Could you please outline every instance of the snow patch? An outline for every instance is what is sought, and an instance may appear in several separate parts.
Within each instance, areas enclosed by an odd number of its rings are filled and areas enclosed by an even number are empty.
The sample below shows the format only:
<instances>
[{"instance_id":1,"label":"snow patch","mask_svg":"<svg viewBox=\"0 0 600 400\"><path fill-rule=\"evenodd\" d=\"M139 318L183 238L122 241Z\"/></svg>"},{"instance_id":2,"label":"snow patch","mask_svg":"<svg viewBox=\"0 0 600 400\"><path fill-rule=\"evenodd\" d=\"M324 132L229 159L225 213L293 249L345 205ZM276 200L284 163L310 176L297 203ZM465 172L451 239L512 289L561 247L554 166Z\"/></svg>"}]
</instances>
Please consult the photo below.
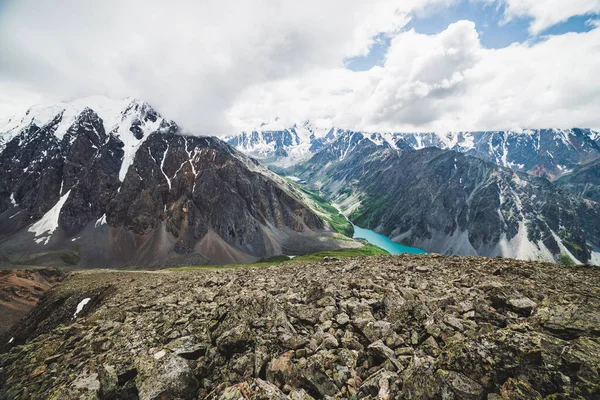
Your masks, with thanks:
<instances>
[{"instance_id":1,"label":"snow patch","mask_svg":"<svg viewBox=\"0 0 600 400\"><path fill-rule=\"evenodd\" d=\"M51 236L58 227L58 222L61 210L70 194L70 190L65 194L59 200L43 217L29 228L27 231L35 233L35 239L36 243L40 243L47 244L50 240ZM44 238L40 238L40 236L45 236Z\"/></svg>"},{"instance_id":2,"label":"snow patch","mask_svg":"<svg viewBox=\"0 0 600 400\"><path fill-rule=\"evenodd\" d=\"M456 133L451 132L447 132L442 134L437 134L438 139L443 143L443 146L440 147L446 149L451 149L455 147L457 145L458 141L458 134Z\"/></svg>"},{"instance_id":3,"label":"snow patch","mask_svg":"<svg viewBox=\"0 0 600 400\"><path fill-rule=\"evenodd\" d=\"M152 133L158 130L163 119L159 118L154 122L149 121L139 126L143 133L143 137L138 140L130 130L131 125L138 116L136 113L131 112L123 116L123 121L120 123L116 132L119 139L123 142L124 146L123 148L124 154L119 174L119 180L123 182L130 167L133 163L138 150Z\"/></svg>"},{"instance_id":4,"label":"snow patch","mask_svg":"<svg viewBox=\"0 0 600 400\"><path fill-rule=\"evenodd\" d=\"M83 309L91 300L91 298L85 298L78 304L75 312L74 313L73 318L74 320L77 316Z\"/></svg>"},{"instance_id":5,"label":"snow patch","mask_svg":"<svg viewBox=\"0 0 600 400\"><path fill-rule=\"evenodd\" d=\"M475 143L473 134L471 133L465 133L461 136L463 137L463 141L460 143L460 147L462 147L463 151L467 151L471 150L475 147Z\"/></svg>"},{"instance_id":6,"label":"snow patch","mask_svg":"<svg viewBox=\"0 0 600 400\"><path fill-rule=\"evenodd\" d=\"M106 214L103 214L101 218L100 218L96 221L95 226L96 228L100 226L105 225L107 224L106 219Z\"/></svg>"},{"instance_id":7,"label":"snow patch","mask_svg":"<svg viewBox=\"0 0 600 400\"><path fill-rule=\"evenodd\" d=\"M591 253L590 262L593 266L594 265L600 266L600 252L597 252L595 251Z\"/></svg>"},{"instance_id":8,"label":"snow patch","mask_svg":"<svg viewBox=\"0 0 600 400\"><path fill-rule=\"evenodd\" d=\"M497 245L496 249L498 254L504 257L508 257L518 259L532 261L540 261L555 262L555 257L546 247L543 243L533 243L528 238L527 228L525 222L521 220L519 223L518 231L515 237L508 241L505 233L503 233L500 240Z\"/></svg>"}]
</instances>

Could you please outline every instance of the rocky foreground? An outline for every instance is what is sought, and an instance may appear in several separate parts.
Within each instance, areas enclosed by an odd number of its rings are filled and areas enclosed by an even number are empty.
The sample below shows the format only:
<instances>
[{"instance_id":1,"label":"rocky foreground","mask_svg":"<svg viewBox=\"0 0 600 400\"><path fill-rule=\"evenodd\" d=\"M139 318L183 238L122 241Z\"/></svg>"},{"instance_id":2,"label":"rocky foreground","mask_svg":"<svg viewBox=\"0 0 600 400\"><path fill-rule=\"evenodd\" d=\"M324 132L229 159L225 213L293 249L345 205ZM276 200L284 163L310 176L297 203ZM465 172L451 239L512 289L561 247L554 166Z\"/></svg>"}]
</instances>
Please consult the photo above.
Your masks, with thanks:
<instances>
[{"instance_id":1,"label":"rocky foreground","mask_svg":"<svg viewBox=\"0 0 600 400\"><path fill-rule=\"evenodd\" d=\"M545 399L600 398L600 268L584 266L569 267L501 259L403 255L348 259L319 263L296 263L275 267L212 271L143 273L95 271L75 273L48 292L22 322L5 334L0 345L0 399L206 399L406 398L411 399Z\"/></svg>"}]
</instances>

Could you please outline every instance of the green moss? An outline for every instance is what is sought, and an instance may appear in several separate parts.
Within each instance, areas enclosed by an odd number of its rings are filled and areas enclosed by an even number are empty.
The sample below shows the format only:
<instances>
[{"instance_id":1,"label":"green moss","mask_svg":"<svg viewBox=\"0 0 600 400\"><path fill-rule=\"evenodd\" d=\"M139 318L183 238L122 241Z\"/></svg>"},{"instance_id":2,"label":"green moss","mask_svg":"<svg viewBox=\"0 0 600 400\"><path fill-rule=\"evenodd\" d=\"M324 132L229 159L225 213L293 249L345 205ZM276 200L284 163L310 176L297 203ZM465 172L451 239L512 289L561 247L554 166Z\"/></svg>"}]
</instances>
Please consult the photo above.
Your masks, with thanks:
<instances>
[{"instance_id":1,"label":"green moss","mask_svg":"<svg viewBox=\"0 0 600 400\"><path fill-rule=\"evenodd\" d=\"M71 250L72 251L65 252L60 255L61 259L66 265L70 265L73 266L79 264L80 260L80 251L79 246L75 247Z\"/></svg>"},{"instance_id":2,"label":"green moss","mask_svg":"<svg viewBox=\"0 0 600 400\"><path fill-rule=\"evenodd\" d=\"M116 268L117 270L130 271L147 270L147 268L145 267L133 264L127 264L120 267Z\"/></svg>"},{"instance_id":3,"label":"green moss","mask_svg":"<svg viewBox=\"0 0 600 400\"><path fill-rule=\"evenodd\" d=\"M76 266L80 261L80 249L78 245L69 250L55 250L43 252L29 254L12 261L16 265L25 265L29 266L42 265L46 265L51 262L56 262L61 261L67 266Z\"/></svg>"},{"instance_id":4,"label":"green moss","mask_svg":"<svg viewBox=\"0 0 600 400\"><path fill-rule=\"evenodd\" d=\"M568 255L563 253L560 258L559 263L562 265L575 265L575 261Z\"/></svg>"},{"instance_id":5,"label":"green moss","mask_svg":"<svg viewBox=\"0 0 600 400\"><path fill-rule=\"evenodd\" d=\"M565 242L568 246L577 251L582 251L582 247L577 244L573 242L569 241L568 241L566 242Z\"/></svg>"}]
</instances>

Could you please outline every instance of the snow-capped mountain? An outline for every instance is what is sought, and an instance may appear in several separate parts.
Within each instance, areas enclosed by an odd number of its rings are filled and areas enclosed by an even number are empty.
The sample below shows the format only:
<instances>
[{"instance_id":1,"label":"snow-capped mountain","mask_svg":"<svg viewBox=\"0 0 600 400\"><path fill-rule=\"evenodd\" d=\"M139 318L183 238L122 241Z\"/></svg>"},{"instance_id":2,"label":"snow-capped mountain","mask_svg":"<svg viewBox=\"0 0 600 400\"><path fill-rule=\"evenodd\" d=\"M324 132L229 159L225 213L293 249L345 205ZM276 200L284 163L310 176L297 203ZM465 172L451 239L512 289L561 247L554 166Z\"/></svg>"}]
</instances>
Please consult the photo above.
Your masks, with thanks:
<instances>
[{"instance_id":1,"label":"snow-capped mountain","mask_svg":"<svg viewBox=\"0 0 600 400\"><path fill-rule=\"evenodd\" d=\"M93 97L66 103L33 107L24 115L8 122L0 132L0 252L15 262L45 263L78 262L81 266L152 265L246 262L273 255L340 247L329 226L307 207L303 195L278 176L217 138L185 135L175 122L164 118L145 102L134 99L114 100L101 97Z\"/></svg>"},{"instance_id":2,"label":"snow-capped mountain","mask_svg":"<svg viewBox=\"0 0 600 400\"><path fill-rule=\"evenodd\" d=\"M458 255L500 256L520 259L559 262L575 262L600 264L600 203L569 195L550 181L519 172L454 151L430 147L418 150L393 148L388 142L377 143L357 133L349 140L343 135L318 152L307 162L295 167L296 174L339 206L352 222L361 227L375 230L400 243L434 252Z\"/></svg>"},{"instance_id":3,"label":"snow-capped mountain","mask_svg":"<svg viewBox=\"0 0 600 400\"><path fill-rule=\"evenodd\" d=\"M340 156L348 152L349 147L343 148L345 142L351 147L361 140L368 140L380 146L402 149L421 149L427 147L436 147L460 152L519 171L554 180L572 171L575 167L600 157L600 132L588 129L540 129L501 131L458 132L436 133L373 133L359 132L337 128L322 129L318 131L310 129L311 124L307 122L303 124L296 124L292 128L279 130L255 130L226 138L228 142L245 153L264 161L279 166L289 166L308 159L322 148L336 141L340 149Z\"/></svg>"},{"instance_id":4,"label":"snow-capped mountain","mask_svg":"<svg viewBox=\"0 0 600 400\"><path fill-rule=\"evenodd\" d=\"M336 131L332 128L315 126L310 121L306 121L285 129L277 123L262 124L259 129L244 131L238 135L228 136L224 138L226 142L247 154L262 161L283 166L290 166L307 159L324 145L335 138Z\"/></svg>"}]
</instances>

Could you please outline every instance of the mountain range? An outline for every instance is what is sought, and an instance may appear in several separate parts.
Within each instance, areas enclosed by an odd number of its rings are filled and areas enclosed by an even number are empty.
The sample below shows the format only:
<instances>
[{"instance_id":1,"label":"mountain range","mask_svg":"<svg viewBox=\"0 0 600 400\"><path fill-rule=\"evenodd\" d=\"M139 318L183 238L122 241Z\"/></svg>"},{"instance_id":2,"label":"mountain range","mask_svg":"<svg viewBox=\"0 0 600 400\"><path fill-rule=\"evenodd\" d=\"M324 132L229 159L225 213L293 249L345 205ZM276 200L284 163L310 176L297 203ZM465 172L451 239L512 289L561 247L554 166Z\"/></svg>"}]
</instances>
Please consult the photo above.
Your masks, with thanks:
<instances>
[{"instance_id":1,"label":"mountain range","mask_svg":"<svg viewBox=\"0 0 600 400\"><path fill-rule=\"evenodd\" d=\"M152 266L246 262L281 254L297 254L360 244L339 240L338 234L309 206L310 200L288 182L217 138L187 135L175 122L164 118L147 103L132 98L115 101L99 96L56 105L32 107L20 118L9 121L0 131L0 252L12 262L35 264L75 264L88 267L137 265Z\"/></svg>"},{"instance_id":2,"label":"mountain range","mask_svg":"<svg viewBox=\"0 0 600 400\"><path fill-rule=\"evenodd\" d=\"M465 154L432 147L416 150L399 150L365 140L340 157L340 149L346 148L348 142L328 146L294 170L297 175L339 206L356 225L384 234L397 242L434 252L448 254L500 256L530 260L549 261L599 262L600 232L600 204L568 193L548 180L512 170Z\"/></svg>"},{"instance_id":3,"label":"mountain range","mask_svg":"<svg viewBox=\"0 0 600 400\"><path fill-rule=\"evenodd\" d=\"M523 130L433 133L378 133L360 132L337 128L316 128L308 121L286 129L265 130L268 126L224 138L227 142L244 152L264 162L280 167L286 167L307 160L327 145L339 146L339 157L342 158L360 142L365 140L394 149L405 150L409 149L418 150L427 147L435 147L459 152L501 165L515 170L554 180L572 171L578 166L600 157L600 132L589 129L527 129Z\"/></svg>"},{"instance_id":4,"label":"mountain range","mask_svg":"<svg viewBox=\"0 0 600 400\"><path fill-rule=\"evenodd\" d=\"M543 129L478 132L434 133L370 133L318 126L308 121L285 129L274 124L223 138L193 135L143 101L131 98L121 100L93 97L47 106L35 106L0 128L0 256L6 262L59 265L70 264L88 267L136 265L154 267L172 265L246 263L273 256L302 254L315 251L363 245L352 239L352 223L385 235L399 243L443 254L496 256L556 262L600 264L600 194L599 185L600 133L590 129Z\"/></svg>"}]
</instances>

